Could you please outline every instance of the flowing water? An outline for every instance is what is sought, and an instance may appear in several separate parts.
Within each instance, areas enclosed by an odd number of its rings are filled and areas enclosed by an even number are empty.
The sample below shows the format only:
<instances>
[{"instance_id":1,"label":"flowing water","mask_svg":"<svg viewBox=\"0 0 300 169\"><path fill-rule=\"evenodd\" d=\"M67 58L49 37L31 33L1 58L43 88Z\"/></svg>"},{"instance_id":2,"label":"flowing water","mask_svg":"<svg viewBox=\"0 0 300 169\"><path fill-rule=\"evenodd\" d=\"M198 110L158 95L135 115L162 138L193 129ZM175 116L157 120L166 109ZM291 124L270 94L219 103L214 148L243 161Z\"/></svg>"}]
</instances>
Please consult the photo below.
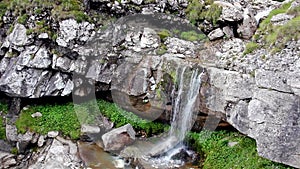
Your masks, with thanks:
<instances>
[{"instance_id":1,"label":"flowing water","mask_svg":"<svg viewBox=\"0 0 300 169\"><path fill-rule=\"evenodd\" d=\"M154 149L158 149L164 147L164 151L159 152L164 154L156 158L152 158L149 160L153 168L173 168L182 166L184 163L184 161L179 159L173 158L176 154L178 154L183 151L192 156L192 152L188 151L186 147L183 142L187 134L191 129L195 121L195 109L196 103L200 88L201 84L201 74L198 69L190 71L187 71L187 67L183 67L182 69L177 69L177 85L174 85L173 92L172 91L173 99L173 108L171 124L171 128L168 134L168 138L163 143L159 143Z\"/></svg>"},{"instance_id":2,"label":"flowing water","mask_svg":"<svg viewBox=\"0 0 300 169\"><path fill-rule=\"evenodd\" d=\"M140 162L146 169L155 168L165 169L174 168L180 168L185 169L190 167L185 164L185 160L177 156L183 152L191 158L192 158L195 153L191 151L184 145L183 141L186 135L190 130L195 121L195 109L201 84L201 77L202 73L197 69L193 69L186 67L177 68L176 75L176 83L173 88L172 95L173 100L172 103L172 110L171 129L165 136L155 141L144 141L146 140L136 141L134 146L126 147L123 152L134 152L135 157L141 159ZM80 154L88 158L83 161L87 161L95 166L92 168L97 168L95 165L101 168L105 167L110 169L115 164L111 161L116 161L116 157L110 157L107 153L98 151L99 154L91 153L93 154L86 153L83 150ZM89 151L92 146L88 145L89 146L81 146ZM103 158L94 158L102 154ZM197 168L196 166L191 168ZM127 156L121 155L123 157Z\"/></svg>"}]
</instances>

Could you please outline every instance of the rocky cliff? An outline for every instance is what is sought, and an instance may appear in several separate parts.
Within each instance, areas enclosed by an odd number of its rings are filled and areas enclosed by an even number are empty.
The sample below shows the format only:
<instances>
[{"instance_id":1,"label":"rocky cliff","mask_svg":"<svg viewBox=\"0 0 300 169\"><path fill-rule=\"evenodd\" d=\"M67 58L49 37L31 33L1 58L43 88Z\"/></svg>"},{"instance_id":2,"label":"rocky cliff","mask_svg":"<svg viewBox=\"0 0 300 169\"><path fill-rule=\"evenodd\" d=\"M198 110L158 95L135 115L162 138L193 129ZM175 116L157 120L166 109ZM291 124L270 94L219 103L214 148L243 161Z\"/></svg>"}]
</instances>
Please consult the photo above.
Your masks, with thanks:
<instances>
[{"instance_id":1,"label":"rocky cliff","mask_svg":"<svg viewBox=\"0 0 300 169\"><path fill-rule=\"evenodd\" d=\"M176 71L186 64L192 69L197 67L204 71L199 107L200 112L214 115L228 122L241 132L257 140L258 153L265 158L299 168L300 164L300 58L299 21L299 4L298 0L288 2L266 1L220 1L200 3L196 1L175 0L171 1L120 1L92 0L70 6L61 4L57 6L46 3L42 6L36 1L22 4L19 9L10 8L1 15L0 90L11 97L24 98L39 98L47 96L86 96L101 91L111 91L113 100L124 108L150 119L156 119L162 114L172 97L171 85L176 84ZM63 9L57 8L61 5Z\"/></svg>"}]
</instances>

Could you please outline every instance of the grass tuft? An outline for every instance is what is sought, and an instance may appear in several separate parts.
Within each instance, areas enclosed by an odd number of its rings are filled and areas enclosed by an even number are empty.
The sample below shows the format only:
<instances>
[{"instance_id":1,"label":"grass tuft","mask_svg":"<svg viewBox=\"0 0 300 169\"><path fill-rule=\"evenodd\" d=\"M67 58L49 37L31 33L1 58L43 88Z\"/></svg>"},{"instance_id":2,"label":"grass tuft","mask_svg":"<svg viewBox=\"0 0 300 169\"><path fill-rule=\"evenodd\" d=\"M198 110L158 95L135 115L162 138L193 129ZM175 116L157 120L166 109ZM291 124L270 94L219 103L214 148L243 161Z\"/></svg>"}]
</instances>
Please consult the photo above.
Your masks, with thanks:
<instances>
[{"instance_id":1,"label":"grass tuft","mask_svg":"<svg viewBox=\"0 0 300 169\"><path fill-rule=\"evenodd\" d=\"M285 169L290 168L284 165L270 161L259 156L256 149L256 145L255 140L240 134L236 132L214 131L215 132L207 131L203 131L199 133L190 133L187 138L187 139L192 145L196 150L202 154L203 160L203 164L200 164L202 169L223 169L240 168L255 169L265 168L274 169L272 168L281 169ZM237 142L237 144L231 147L227 144L230 142Z\"/></svg>"}]
</instances>

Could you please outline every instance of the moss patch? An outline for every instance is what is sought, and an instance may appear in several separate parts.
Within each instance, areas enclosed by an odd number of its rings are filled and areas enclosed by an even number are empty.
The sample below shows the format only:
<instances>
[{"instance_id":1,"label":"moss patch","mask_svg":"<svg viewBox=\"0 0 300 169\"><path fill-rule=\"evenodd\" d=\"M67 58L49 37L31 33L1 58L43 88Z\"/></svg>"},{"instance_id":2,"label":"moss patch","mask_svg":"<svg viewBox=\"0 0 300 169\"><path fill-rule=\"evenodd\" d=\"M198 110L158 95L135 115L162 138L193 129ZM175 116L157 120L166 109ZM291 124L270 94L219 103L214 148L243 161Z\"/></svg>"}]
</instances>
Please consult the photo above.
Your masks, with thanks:
<instances>
[{"instance_id":1,"label":"moss patch","mask_svg":"<svg viewBox=\"0 0 300 169\"><path fill-rule=\"evenodd\" d=\"M188 41L200 41L206 39L206 35L202 33L198 33L195 31L186 31L188 32L183 32L180 34L180 38L181 38Z\"/></svg>"},{"instance_id":2,"label":"moss patch","mask_svg":"<svg viewBox=\"0 0 300 169\"><path fill-rule=\"evenodd\" d=\"M189 141L198 152L202 153L204 159L202 164L200 164L202 169L229 169L233 168L256 169L265 168L274 169L272 168L281 169L285 169L290 168L284 165L276 163L258 156L255 140L252 139L238 133L234 132L215 131L213 132L207 131L203 131L200 133L190 133L187 137ZM236 142L237 144L231 147L227 144L230 142Z\"/></svg>"},{"instance_id":3,"label":"moss patch","mask_svg":"<svg viewBox=\"0 0 300 169\"><path fill-rule=\"evenodd\" d=\"M213 4L213 0L205 0L204 3L202 3L198 0L191 0L186 10L186 14L191 23L195 25L198 25L205 20L209 21L210 22L214 25L216 25L217 21L217 20L220 16L223 8L215 4ZM209 9L205 9L206 5L210 5Z\"/></svg>"},{"instance_id":4,"label":"moss patch","mask_svg":"<svg viewBox=\"0 0 300 169\"><path fill-rule=\"evenodd\" d=\"M246 46L245 50L243 54L245 55L251 53L259 47L259 44L255 42L250 42L246 44Z\"/></svg>"}]
</instances>

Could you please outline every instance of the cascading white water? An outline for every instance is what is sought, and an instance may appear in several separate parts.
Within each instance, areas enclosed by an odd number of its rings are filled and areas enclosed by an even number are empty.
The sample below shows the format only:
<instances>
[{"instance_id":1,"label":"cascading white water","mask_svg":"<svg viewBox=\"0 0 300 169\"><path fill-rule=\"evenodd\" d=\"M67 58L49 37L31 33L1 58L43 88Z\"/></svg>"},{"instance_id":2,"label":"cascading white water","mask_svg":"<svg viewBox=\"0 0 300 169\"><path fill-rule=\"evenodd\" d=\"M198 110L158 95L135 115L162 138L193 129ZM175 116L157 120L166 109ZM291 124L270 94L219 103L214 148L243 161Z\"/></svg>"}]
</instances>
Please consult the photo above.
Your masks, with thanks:
<instances>
[{"instance_id":1,"label":"cascading white water","mask_svg":"<svg viewBox=\"0 0 300 169\"><path fill-rule=\"evenodd\" d=\"M177 167L183 164L183 161L177 160L172 160L172 157L177 154L182 150L186 148L183 144L183 141L187 133L191 129L195 119L193 118L195 105L200 88L201 84L201 77L202 73L197 69L191 71L187 71L187 66L182 68L178 68L176 72L177 78L177 87L175 84L172 93L173 100L172 103L173 108L172 111L171 128L165 141L157 145L154 149L160 149L155 152L161 152L162 149L166 153L158 158L151 159L154 168L170 168Z\"/></svg>"},{"instance_id":2,"label":"cascading white water","mask_svg":"<svg viewBox=\"0 0 300 169\"><path fill-rule=\"evenodd\" d=\"M186 67L183 67L179 78L178 93L176 98L174 99L173 104L173 116L171 124L171 127L169 135L171 136L175 136L179 141L183 141L187 133L192 127L194 121L193 116L193 112L201 84L201 74L198 69L192 71L192 74L190 78L186 80L187 77L184 76L186 72ZM189 82L188 86L186 86L186 82ZM173 94L175 90L175 86L173 92Z\"/></svg>"}]
</instances>

